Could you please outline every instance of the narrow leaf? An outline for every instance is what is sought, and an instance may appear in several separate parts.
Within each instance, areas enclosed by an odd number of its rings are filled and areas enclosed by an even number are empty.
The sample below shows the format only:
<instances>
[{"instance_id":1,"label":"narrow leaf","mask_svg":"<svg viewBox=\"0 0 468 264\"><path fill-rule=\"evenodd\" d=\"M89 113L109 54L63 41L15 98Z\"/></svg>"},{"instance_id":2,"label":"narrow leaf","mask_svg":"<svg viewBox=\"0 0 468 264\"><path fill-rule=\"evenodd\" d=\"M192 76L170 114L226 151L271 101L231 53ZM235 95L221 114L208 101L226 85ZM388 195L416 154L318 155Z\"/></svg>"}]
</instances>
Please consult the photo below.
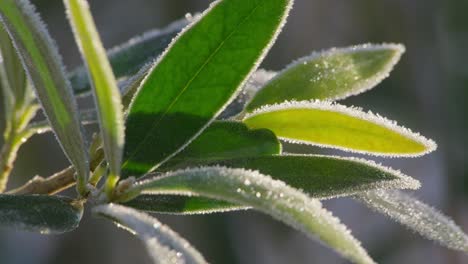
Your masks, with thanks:
<instances>
[{"instance_id":1,"label":"narrow leaf","mask_svg":"<svg viewBox=\"0 0 468 264\"><path fill-rule=\"evenodd\" d=\"M129 189L129 194L136 192L187 195L196 195L246 205L270 215L303 232L313 238L317 238L350 260L356 263L374 263L345 226L340 223L339 219L333 217L331 213L324 209L318 200L310 198L299 190L290 187L282 182L256 172L240 169L231 169L220 167L205 167L201 168L171 172L155 179L138 182L133 189Z\"/></svg>"},{"instance_id":2,"label":"narrow leaf","mask_svg":"<svg viewBox=\"0 0 468 264\"><path fill-rule=\"evenodd\" d=\"M26 76L23 67L16 51L10 38L3 25L0 24L0 55L4 61L0 66L4 69L5 75L2 77L6 80L3 80L3 84L8 87L14 96L14 100L17 107L22 107L26 96L28 86L26 84Z\"/></svg>"},{"instance_id":3,"label":"narrow leaf","mask_svg":"<svg viewBox=\"0 0 468 264\"><path fill-rule=\"evenodd\" d=\"M221 200L212 199L204 197L190 196L192 197L175 195L164 195L144 194L137 197L123 204L123 205L137 209L153 213L175 214L186 215L198 214L221 213L230 211L245 210L249 208L249 207L231 203Z\"/></svg>"},{"instance_id":4,"label":"narrow leaf","mask_svg":"<svg viewBox=\"0 0 468 264\"><path fill-rule=\"evenodd\" d=\"M238 122L222 121L215 121L199 136L173 158L163 165L161 169L165 170L175 166L182 167L203 162L211 162L221 160L234 158L263 156L277 154L281 153L281 146L275 135L270 131L266 129L252 130L248 129L244 124Z\"/></svg>"},{"instance_id":5,"label":"narrow leaf","mask_svg":"<svg viewBox=\"0 0 468 264\"><path fill-rule=\"evenodd\" d=\"M63 197L39 195L0 195L0 226L5 227L34 232L39 232L43 234L54 234L67 232L76 228L81 220L83 209L81 203Z\"/></svg>"},{"instance_id":6,"label":"narrow leaf","mask_svg":"<svg viewBox=\"0 0 468 264\"><path fill-rule=\"evenodd\" d=\"M393 122L374 114L364 112L359 109L346 107L341 105L321 101L305 102L286 102L282 104L263 107L253 113L246 116L244 122L251 128L266 128L271 130L280 138L293 143L300 143L335 148L347 151L384 156L394 156L411 157L423 155L436 149L436 143Z\"/></svg>"},{"instance_id":7,"label":"narrow leaf","mask_svg":"<svg viewBox=\"0 0 468 264\"><path fill-rule=\"evenodd\" d=\"M167 226L161 223L157 219L133 209L119 205L111 204L96 206L93 210L95 214L111 219L119 226L138 236L144 243L154 263L159 263L163 264L168 263L186 264L207 263L201 254L194 248L182 237Z\"/></svg>"},{"instance_id":8,"label":"narrow leaf","mask_svg":"<svg viewBox=\"0 0 468 264\"><path fill-rule=\"evenodd\" d=\"M143 66L157 59L158 56L165 50L172 40L189 22L187 19L181 19L172 23L166 27L160 30L153 30L146 32L140 36L135 37L122 44L111 49L107 53L112 69L116 77L120 79L125 79L130 77L137 73ZM83 94L91 90L91 87L87 73L86 68L82 66L75 69L70 73L69 78L75 94Z\"/></svg>"},{"instance_id":9,"label":"narrow leaf","mask_svg":"<svg viewBox=\"0 0 468 264\"><path fill-rule=\"evenodd\" d=\"M151 70L135 97L130 107L126 127L126 140L124 156L123 173L126 176L132 175L139 176L157 167L181 150L203 130L224 108L235 96L242 85L263 58L278 34L284 23L292 3L292 0L273 0L269 1L255 0L241 0L227 1L216 1L195 23L188 27L177 37Z\"/></svg>"},{"instance_id":10,"label":"narrow leaf","mask_svg":"<svg viewBox=\"0 0 468 264\"><path fill-rule=\"evenodd\" d=\"M89 75L92 83L95 101L97 106L100 129L103 140L104 153L110 169L110 176L119 177L124 143L124 131L122 105L119 90L109 62L95 25L94 21L90 12L87 0L64 0L70 22L74 31L76 41L79 47L88 70Z\"/></svg>"},{"instance_id":11,"label":"narrow leaf","mask_svg":"<svg viewBox=\"0 0 468 264\"><path fill-rule=\"evenodd\" d=\"M292 187L302 190L311 197L321 199L328 199L356 194L364 191L382 189L416 189L420 187L420 182L395 170L362 159L312 155L282 155L280 156L271 156L229 159L225 160L206 161L192 160L186 163L180 163L174 168L183 168L189 165L195 166L200 165L220 165L232 168L242 168L256 170L265 175L270 175L273 179L280 180ZM245 209L239 205L211 199L206 201L194 196L188 197L169 195L161 197L155 194L139 196L125 204L138 209L161 213L194 214L200 214Z\"/></svg>"},{"instance_id":12,"label":"narrow leaf","mask_svg":"<svg viewBox=\"0 0 468 264\"><path fill-rule=\"evenodd\" d=\"M468 252L468 236L452 220L435 209L408 195L398 191L389 191L378 190L358 194L356 198L372 209L388 216L405 226L427 238L435 241L446 247L456 250Z\"/></svg>"},{"instance_id":13,"label":"narrow leaf","mask_svg":"<svg viewBox=\"0 0 468 264\"><path fill-rule=\"evenodd\" d=\"M286 101L296 101L320 99L335 100L343 99L350 96L362 93L374 87L389 75L394 66L399 60L404 50L404 46L397 44L384 44L380 45L366 44L344 48L334 48L327 51L314 53L309 56L301 58L291 64L285 69L279 73L258 92L246 108L247 111L251 111L264 105L279 103Z\"/></svg>"},{"instance_id":14,"label":"narrow leaf","mask_svg":"<svg viewBox=\"0 0 468 264\"><path fill-rule=\"evenodd\" d=\"M0 0L0 19L11 37L18 51L24 67L28 76L34 87L38 98L41 102L44 110L64 151L75 167L79 176L80 187L83 187L84 181L87 177L89 173L88 159L86 145L81 132L82 128L79 122L77 107L68 81L65 77L64 69L56 47L48 33L46 27L33 7L28 0L17 1L15 0Z\"/></svg>"}]
</instances>

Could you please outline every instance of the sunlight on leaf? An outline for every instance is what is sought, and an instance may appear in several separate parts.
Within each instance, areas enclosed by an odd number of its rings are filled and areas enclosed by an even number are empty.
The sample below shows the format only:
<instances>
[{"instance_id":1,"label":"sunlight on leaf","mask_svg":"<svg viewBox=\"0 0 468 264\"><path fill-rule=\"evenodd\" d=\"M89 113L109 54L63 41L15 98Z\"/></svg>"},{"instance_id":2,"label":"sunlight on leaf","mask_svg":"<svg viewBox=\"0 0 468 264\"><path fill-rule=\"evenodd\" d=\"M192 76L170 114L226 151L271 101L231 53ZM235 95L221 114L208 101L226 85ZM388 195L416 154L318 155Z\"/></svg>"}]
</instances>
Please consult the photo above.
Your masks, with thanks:
<instances>
[{"instance_id":1,"label":"sunlight on leaf","mask_svg":"<svg viewBox=\"0 0 468 264\"><path fill-rule=\"evenodd\" d=\"M0 19L9 33L21 58L27 74L35 89L36 93L60 143L68 157L76 168L79 178L80 186L83 187L85 179L88 177L89 171L88 159L86 145L82 133L82 128L79 122L77 107L73 97L70 85L65 76L65 72L62 62L55 44L48 33L46 27L33 7L28 0L17 1L15 0L0 0Z\"/></svg>"},{"instance_id":2,"label":"sunlight on leaf","mask_svg":"<svg viewBox=\"0 0 468 264\"><path fill-rule=\"evenodd\" d=\"M82 204L78 202L75 202L70 199L63 197L40 195L0 195L0 226L12 228L19 230L34 232L38 232L44 234L57 234L71 231L77 227L81 219L83 211Z\"/></svg>"},{"instance_id":3,"label":"sunlight on leaf","mask_svg":"<svg viewBox=\"0 0 468 264\"><path fill-rule=\"evenodd\" d=\"M133 209L119 205L114 204L98 205L92 210L96 214L108 218L113 221L119 226L136 235L144 242L148 252L154 262L164 264L168 263L181 264L202 264L207 263L203 256L182 237L167 226L163 224L156 219L148 215Z\"/></svg>"},{"instance_id":4,"label":"sunlight on leaf","mask_svg":"<svg viewBox=\"0 0 468 264\"><path fill-rule=\"evenodd\" d=\"M376 191L365 192L356 196L358 200L362 201L367 206L374 210L390 217L396 221L427 238L435 241L446 247L456 250L468 252L468 236L453 221L430 206L425 204L418 200L402 192L396 191L387 191L380 190Z\"/></svg>"},{"instance_id":5,"label":"sunlight on leaf","mask_svg":"<svg viewBox=\"0 0 468 264\"><path fill-rule=\"evenodd\" d=\"M202 168L173 171L156 178L137 182L133 188L129 189L126 199L134 197L141 193L151 193L185 195L194 195L217 199L253 207L254 209L264 212L306 234L312 238L317 238L322 242L334 249L348 259L356 263L374 263L360 244L351 234L349 230L336 218L321 205L320 201L309 197L297 189L290 187L281 181L275 180L258 172L241 169L231 169L223 167L202 167Z\"/></svg>"},{"instance_id":6,"label":"sunlight on leaf","mask_svg":"<svg viewBox=\"0 0 468 264\"><path fill-rule=\"evenodd\" d=\"M318 146L335 148L353 152L393 157L411 157L420 156L434 151L437 146L434 142L395 123L380 116L370 113L366 113L359 109L347 107L334 103L315 101L304 101L302 102L286 102L281 104L263 107L246 116L244 122L251 128L266 128L271 130L280 138L288 142L314 145Z\"/></svg>"},{"instance_id":7,"label":"sunlight on leaf","mask_svg":"<svg viewBox=\"0 0 468 264\"><path fill-rule=\"evenodd\" d=\"M88 70L90 78L92 81L95 103L97 105L100 129L102 137L105 156L108 163L110 172L109 176L115 183L118 179L120 172L124 141L124 131L122 105L120 96L120 92L100 38L86 0L64 0L70 23L72 26L75 38Z\"/></svg>"},{"instance_id":8,"label":"sunlight on leaf","mask_svg":"<svg viewBox=\"0 0 468 264\"><path fill-rule=\"evenodd\" d=\"M404 50L404 46L397 44L383 44L379 45L369 44L355 46L344 48L335 48L321 52L316 52L309 56L301 58L294 62L276 75L273 79L264 85L246 107L246 111L251 111L264 105L279 103L286 101L296 101L320 99L335 100L343 99L350 96L362 93L374 87L389 75L394 66L399 60Z\"/></svg>"},{"instance_id":9,"label":"sunlight on leaf","mask_svg":"<svg viewBox=\"0 0 468 264\"><path fill-rule=\"evenodd\" d=\"M269 1L255 0L238 0L234 1L216 1L174 40L170 46L154 65L132 102L128 114L126 126L126 139L122 172L124 176L139 176L158 167L185 147L209 125L212 121L234 98L252 72L256 69L282 28L292 4L292 0L273 0Z\"/></svg>"}]
</instances>

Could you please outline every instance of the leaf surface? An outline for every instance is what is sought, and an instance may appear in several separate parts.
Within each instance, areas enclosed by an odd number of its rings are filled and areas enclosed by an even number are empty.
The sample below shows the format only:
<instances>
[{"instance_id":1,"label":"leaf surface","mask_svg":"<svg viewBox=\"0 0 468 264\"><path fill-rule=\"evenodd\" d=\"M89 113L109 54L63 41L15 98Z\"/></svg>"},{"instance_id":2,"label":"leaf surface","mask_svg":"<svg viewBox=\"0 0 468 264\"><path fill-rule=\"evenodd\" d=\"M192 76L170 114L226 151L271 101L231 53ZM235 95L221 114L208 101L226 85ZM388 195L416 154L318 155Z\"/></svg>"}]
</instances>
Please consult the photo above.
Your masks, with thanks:
<instances>
[{"instance_id":1,"label":"leaf surface","mask_svg":"<svg viewBox=\"0 0 468 264\"><path fill-rule=\"evenodd\" d=\"M310 102L304 101L302 102L290 102L264 107L246 116L244 121L250 129L266 128L272 130L279 138L289 142L307 144L335 148L342 150L382 156L388 156L411 157L424 155L435 150L437 146L434 142L395 123L372 113L366 113L359 109L346 107L341 105L325 102L316 101Z\"/></svg>"},{"instance_id":2,"label":"leaf surface","mask_svg":"<svg viewBox=\"0 0 468 264\"><path fill-rule=\"evenodd\" d=\"M166 27L160 30L156 29L144 33L140 36L135 37L120 45L110 49L107 54L113 71L117 79L126 79L134 75L145 65L153 61L165 50L172 40L188 23L188 19L181 19L172 23ZM69 79L72 85L75 94L81 95L91 91L91 87L85 66L80 66L72 71L69 75Z\"/></svg>"},{"instance_id":3,"label":"leaf surface","mask_svg":"<svg viewBox=\"0 0 468 264\"><path fill-rule=\"evenodd\" d=\"M247 111L251 111L262 106L290 101L316 100L314 99L338 100L367 91L375 86L388 76L393 67L399 60L404 50L404 46L397 44L384 44L380 45L366 44L364 45L355 46L344 48L335 48L322 52L316 52L309 56L301 58L291 64L263 86L249 103L246 108Z\"/></svg>"},{"instance_id":4,"label":"leaf surface","mask_svg":"<svg viewBox=\"0 0 468 264\"><path fill-rule=\"evenodd\" d=\"M92 211L96 214L110 219L115 222L118 226L123 228L135 235L143 241L154 263L159 263L163 264L167 263L184 264L202 264L207 263L203 256L183 238L167 226L163 224L156 219L148 215L133 209L119 205L113 204L106 204L95 207Z\"/></svg>"},{"instance_id":5,"label":"leaf surface","mask_svg":"<svg viewBox=\"0 0 468 264\"><path fill-rule=\"evenodd\" d=\"M106 159L109 165L110 175L118 177L120 173L124 141L124 126L122 104L118 87L104 48L101 41L86 0L64 0L68 13L69 20L74 32L75 38L88 70L89 76L92 81L93 91L99 119L99 123Z\"/></svg>"},{"instance_id":6,"label":"leaf surface","mask_svg":"<svg viewBox=\"0 0 468 264\"><path fill-rule=\"evenodd\" d=\"M78 202L74 202L70 199L62 197L41 195L0 195L0 226L5 227L34 232L39 232L43 234L54 234L68 232L76 228L81 220L83 210L82 205Z\"/></svg>"},{"instance_id":7,"label":"leaf surface","mask_svg":"<svg viewBox=\"0 0 468 264\"><path fill-rule=\"evenodd\" d=\"M138 176L154 169L176 154L207 127L210 123L236 95L249 75L255 70L281 29L292 3L290 0L273 0L269 1L255 0L234 0L232 1L217 1L192 24L177 37L151 70L132 102L128 115L126 126L126 139L124 155L123 174Z\"/></svg>"},{"instance_id":8,"label":"leaf surface","mask_svg":"<svg viewBox=\"0 0 468 264\"><path fill-rule=\"evenodd\" d=\"M360 244L343 224L322 206L320 201L310 198L302 192L287 185L282 182L256 172L240 169L230 169L222 167L205 167L201 168L171 172L160 177L139 182L127 192L131 196L141 192L151 193L187 195L194 195L223 200L252 207L277 219L303 232L313 238L317 238L353 262L358 263L374 263Z\"/></svg>"},{"instance_id":9,"label":"leaf surface","mask_svg":"<svg viewBox=\"0 0 468 264\"><path fill-rule=\"evenodd\" d=\"M10 35L22 61L25 70L35 89L38 98L64 151L76 169L81 183L88 177L89 171L88 159L86 145L82 133L82 128L79 122L77 107L73 97L70 85L65 76L65 71L55 44L50 37L44 24L35 10L28 0L17 1L15 0L0 0L0 19Z\"/></svg>"},{"instance_id":10,"label":"leaf surface","mask_svg":"<svg viewBox=\"0 0 468 264\"><path fill-rule=\"evenodd\" d=\"M389 191L377 190L375 191L365 192L361 194L357 195L358 200L362 201L365 205L376 211L388 216L399 223L429 239L437 242L446 247L456 250L468 252L468 237L459 226L454 223L450 218L442 214L432 207L400 191Z\"/></svg>"},{"instance_id":11,"label":"leaf surface","mask_svg":"<svg viewBox=\"0 0 468 264\"><path fill-rule=\"evenodd\" d=\"M281 146L275 135L270 131L266 129L252 130L248 129L245 125L239 122L227 121L215 121L198 137L193 141L184 149L166 163L162 165L161 170L165 170L175 166L182 167L201 163L234 158L264 156L278 154L281 152Z\"/></svg>"}]
</instances>

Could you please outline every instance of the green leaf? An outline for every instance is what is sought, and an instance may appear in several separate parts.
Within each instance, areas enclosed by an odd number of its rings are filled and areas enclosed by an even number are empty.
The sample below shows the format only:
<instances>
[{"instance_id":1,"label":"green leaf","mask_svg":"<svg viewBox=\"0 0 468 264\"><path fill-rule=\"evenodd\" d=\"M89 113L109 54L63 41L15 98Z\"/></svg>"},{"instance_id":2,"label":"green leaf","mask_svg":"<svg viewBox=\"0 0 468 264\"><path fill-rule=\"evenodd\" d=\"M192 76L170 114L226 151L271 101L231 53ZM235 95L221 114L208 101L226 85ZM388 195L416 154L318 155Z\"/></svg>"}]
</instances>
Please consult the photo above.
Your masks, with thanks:
<instances>
[{"instance_id":1,"label":"green leaf","mask_svg":"<svg viewBox=\"0 0 468 264\"><path fill-rule=\"evenodd\" d=\"M317 238L350 260L356 263L374 263L357 241L340 221L324 208L318 200L309 198L306 194L283 183L254 171L239 169L231 169L220 167L203 167L201 168L177 171L168 173L156 178L138 182L128 191L127 195L135 195L141 192L146 193L172 194L179 195L194 195L217 199L248 206L267 214L307 234L312 238Z\"/></svg>"},{"instance_id":2,"label":"green leaf","mask_svg":"<svg viewBox=\"0 0 468 264\"><path fill-rule=\"evenodd\" d=\"M0 65L4 70L5 74L3 78L2 82L6 88L10 90L13 95L16 106L18 108L22 107L26 100L30 95L28 97L28 86L26 82L26 76L23 67L11 40L3 25L0 24L0 55L4 61Z\"/></svg>"},{"instance_id":3,"label":"green leaf","mask_svg":"<svg viewBox=\"0 0 468 264\"><path fill-rule=\"evenodd\" d=\"M468 252L468 237L451 219L429 206L408 195L398 191L389 191L377 190L364 193L357 195L357 199L361 201L366 205L374 210L390 217L403 225L427 238L435 241L446 247L456 250Z\"/></svg>"},{"instance_id":4,"label":"green leaf","mask_svg":"<svg viewBox=\"0 0 468 264\"><path fill-rule=\"evenodd\" d=\"M190 197L186 196L170 195L157 195L148 194L144 195L141 195L127 202L123 203L123 205L137 209L153 213L175 214L186 215L198 214L219 213L231 211L244 210L250 208L245 206L235 204L220 200L194 196Z\"/></svg>"},{"instance_id":5,"label":"green leaf","mask_svg":"<svg viewBox=\"0 0 468 264\"><path fill-rule=\"evenodd\" d=\"M105 156L109 166L110 173L109 177L119 177L121 165L124 141L124 131L122 105L119 90L113 73L97 30L86 0L64 0L70 22L74 32L76 41L79 47L91 78L95 101L97 106L100 128Z\"/></svg>"},{"instance_id":6,"label":"green leaf","mask_svg":"<svg viewBox=\"0 0 468 264\"><path fill-rule=\"evenodd\" d=\"M134 75L145 65L153 61L165 50L172 40L189 22L187 19L182 19L172 23L166 27L160 30L153 30L146 32L140 36L135 37L122 44L111 49L107 53L112 69L116 77L120 79L125 79ZM69 78L75 94L83 94L91 90L91 86L89 80L85 67L82 66L75 69L70 73Z\"/></svg>"},{"instance_id":7,"label":"green leaf","mask_svg":"<svg viewBox=\"0 0 468 264\"><path fill-rule=\"evenodd\" d=\"M252 130L248 129L244 124L238 122L224 121L215 121L199 136L173 158L161 166L162 171L175 166L182 167L205 162L210 162L233 158L263 156L277 154L281 153L281 146L275 135L270 131L266 129Z\"/></svg>"},{"instance_id":8,"label":"green leaf","mask_svg":"<svg viewBox=\"0 0 468 264\"><path fill-rule=\"evenodd\" d=\"M324 52L318 52L306 57L301 58L294 62L285 69L279 73L261 89L249 103L246 108L247 111L251 111L264 105L279 103L286 101L297 101L318 99L337 100L362 93L374 87L389 75L394 66L399 60L404 50L404 46L399 44L386 44L378 45L367 44L344 48L334 48Z\"/></svg>"},{"instance_id":9,"label":"green leaf","mask_svg":"<svg viewBox=\"0 0 468 264\"><path fill-rule=\"evenodd\" d=\"M24 68L36 91L36 95L40 101L45 112L63 149L77 170L80 186L83 189L85 180L88 177L89 171L88 159L86 145L81 132L82 128L79 122L77 107L72 94L70 86L66 78L64 69L56 47L49 35L44 24L29 1L25 0L20 1L12 0L0 0L0 19L9 33L21 58Z\"/></svg>"},{"instance_id":10,"label":"green leaf","mask_svg":"<svg viewBox=\"0 0 468 264\"><path fill-rule=\"evenodd\" d=\"M191 166L220 165L232 168L242 168L256 170L277 180L281 180L290 186L302 190L311 197L319 199L327 199L351 195L370 190L385 189L416 189L420 187L420 182L395 170L362 159L312 155L283 155L279 156L273 156L242 158L212 161L192 161ZM200 201L200 197L165 196L151 195L139 196L125 204L138 209L161 213L194 214L200 214L245 209L239 205L211 199ZM184 168L187 164L182 163L174 168Z\"/></svg>"},{"instance_id":11,"label":"green leaf","mask_svg":"<svg viewBox=\"0 0 468 264\"><path fill-rule=\"evenodd\" d=\"M273 0L269 1L255 0L225 0L215 2L195 23L188 27L174 41L151 70L131 104L126 125L126 140L124 156L123 175L127 176L132 175L138 176L154 169L177 153L206 128L209 124L235 96L251 73L255 70L275 39L283 25L292 3L292 0Z\"/></svg>"},{"instance_id":12,"label":"green leaf","mask_svg":"<svg viewBox=\"0 0 468 264\"><path fill-rule=\"evenodd\" d=\"M251 129L266 128L272 130L279 138L292 143L300 143L335 148L347 151L384 156L391 156L412 157L426 154L435 150L437 146L433 141L400 126L394 122L373 114L364 112L359 109L351 108L336 104L318 101L312 102L287 102L282 104L264 107L245 117L244 121Z\"/></svg>"},{"instance_id":13,"label":"green leaf","mask_svg":"<svg viewBox=\"0 0 468 264\"><path fill-rule=\"evenodd\" d=\"M119 226L138 236L144 243L154 263L176 263L199 264L207 263L203 256L182 237L167 226L163 224L156 219L146 214L140 212L136 210L119 205L113 204L107 204L95 207L92 211L96 214L112 220Z\"/></svg>"},{"instance_id":14,"label":"green leaf","mask_svg":"<svg viewBox=\"0 0 468 264\"><path fill-rule=\"evenodd\" d=\"M78 225L81 219L83 211L82 204L64 197L40 195L0 195L0 226L5 227L34 232L39 232L43 234L54 234L67 232L75 229Z\"/></svg>"}]
</instances>

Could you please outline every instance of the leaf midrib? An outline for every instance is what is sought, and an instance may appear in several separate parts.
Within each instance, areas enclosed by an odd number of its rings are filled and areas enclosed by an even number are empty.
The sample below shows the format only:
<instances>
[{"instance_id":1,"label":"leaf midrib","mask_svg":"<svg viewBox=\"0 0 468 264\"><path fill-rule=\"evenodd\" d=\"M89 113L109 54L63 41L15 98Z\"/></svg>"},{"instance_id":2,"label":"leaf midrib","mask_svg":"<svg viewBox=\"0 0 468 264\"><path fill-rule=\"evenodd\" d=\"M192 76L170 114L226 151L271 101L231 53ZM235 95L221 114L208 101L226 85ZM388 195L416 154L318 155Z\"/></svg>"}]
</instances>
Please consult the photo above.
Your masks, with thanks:
<instances>
[{"instance_id":1,"label":"leaf midrib","mask_svg":"<svg viewBox=\"0 0 468 264\"><path fill-rule=\"evenodd\" d=\"M218 54L219 50L223 47L227 40L229 40L235 32L237 32L240 26L246 22L253 14L264 2L262 2L252 9L252 10L242 21L238 23L235 28L218 46L212 54L208 57L200 68L187 83L182 90L176 97L163 114L158 120L153 123L150 130L146 135L142 141L140 142L132 153L127 159L122 166L123 168L133 158L143 145L143 144L148 138L152 133L151 133L157 126L160 122L167 114L180 97L188 88L191 84L199 75L203 71L207 64L211 61L214 56Z\"/></svg>"}]
</instances>

